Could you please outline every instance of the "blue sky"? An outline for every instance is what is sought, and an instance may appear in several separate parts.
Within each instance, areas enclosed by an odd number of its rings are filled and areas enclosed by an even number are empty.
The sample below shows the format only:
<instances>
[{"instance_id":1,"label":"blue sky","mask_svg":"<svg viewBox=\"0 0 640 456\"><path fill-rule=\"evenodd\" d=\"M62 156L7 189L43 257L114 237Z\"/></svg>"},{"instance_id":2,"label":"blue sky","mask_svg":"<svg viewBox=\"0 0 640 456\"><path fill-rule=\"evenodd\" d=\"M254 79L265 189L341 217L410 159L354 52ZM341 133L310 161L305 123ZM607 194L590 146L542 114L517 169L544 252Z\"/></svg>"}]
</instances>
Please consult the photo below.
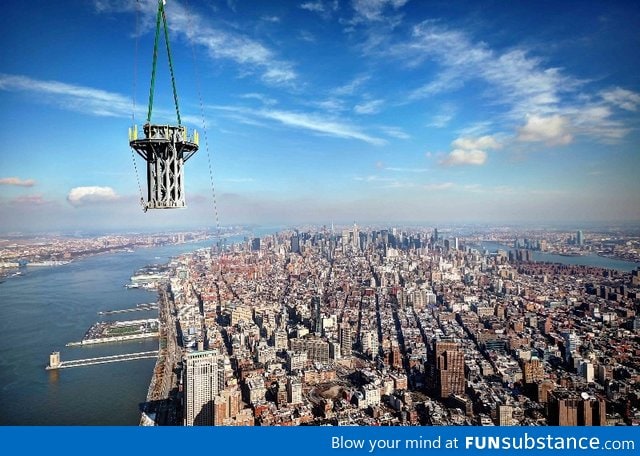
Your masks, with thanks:
<instances>
[{"instance_id":1,"label":"blue sky","mask_svg":"<svg viewBox=\"0 0 640 456\"><path fill-rule=\"evenodd\" d=\"M90 1L8 1L0 18L3 44L0 51L0 231L196 226L215 225L209 157L221 223L389 222L444 223L453 222L640 221L640 116L640 6L635 2L467 2L400 0L281 1L167 1L166 8L183 123L201 131L201 150L185 164L187 209L143 212L126 131L133 121L145 123L157 2L150 0L98 0ZM153 122L175 122L166 54L159 55ZM144 190L144 161L135 157Z\"/></svg>"}]
</instances>

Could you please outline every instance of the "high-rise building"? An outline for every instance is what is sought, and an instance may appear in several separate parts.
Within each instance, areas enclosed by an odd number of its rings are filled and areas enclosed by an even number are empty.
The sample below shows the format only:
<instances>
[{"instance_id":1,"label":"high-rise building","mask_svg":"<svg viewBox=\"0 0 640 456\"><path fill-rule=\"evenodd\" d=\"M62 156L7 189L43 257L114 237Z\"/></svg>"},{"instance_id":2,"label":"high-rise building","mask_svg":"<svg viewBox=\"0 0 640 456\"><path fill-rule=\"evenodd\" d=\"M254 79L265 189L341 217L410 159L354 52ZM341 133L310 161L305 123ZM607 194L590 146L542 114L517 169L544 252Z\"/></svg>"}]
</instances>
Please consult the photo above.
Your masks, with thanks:
<instances>
[{"instance_id":1,"label":"high-rise building","mask_svg":"<svg viewBox=\"0 0 640 456\"><path fill-rule=\"evenodd\" d=\"M569 362L571 358L577 351L580 344L580 339L573 330L569 331L565 331L561 333L564 340L564 347L565 351L564 355L565 359L565 362Z\"/></svg>"},{"instance_id":2,"label":"high-rise building","mask_svg":"<svg viewBox=\"0 0 640 456\"><path fill-rule=\"evenodd\" d=\"M313 296L311 300L311 305L314 318L314 329L316 333L322 333L322 325L321 304L321 300L319 296Z\"/></svg>"},{"instance_id":3,"label":"high-rise building","mask_svg":"<svg viewBox=\"0 0 640 456\"><path fill-rule=\"evenodd\" d=\"M558 390L549 393L548 399L549 424L559 426L604 426L606 423L606 403L603 397L590 395L586 393L578 393L574 391Z\"/></svg>"},{"instance_id":4,"label":"high-rise building","mask_svg":"<svg viewBox=\"0 0 640 456\"><path fill-rule=\"evenodd\" d=\"M290 241L291 245L291 252L294 253L300 253L300 240L299 235L297 232L291 237Z\"/></svg>"},{"instance_id":5,"label":"high-rise building","mask_svg":"<svg viewBox=\"0 0 640 456\"><path fill-rule=\"evenodd\" d=\"M287 379L286 389L287 391L287 402L291 404L297 404L302 403L302 383L300 377L296 376L288 376Z\"/></svg>"},{"instance_id":6,"label":"high-rise building","mask_svg":"<svg viewBox=\"0 0 640 456\"><path fill-rule=\"evenodd\" d=\"M260 238L253 238L251 241L251 250L254 251L259 251L260 249L261 243Z\"/></svg>"},{"instance_id":7,"label":"high-rise building","mask_svg":"<svg viewBox=\"0 0 640 456\"><path fill-rule=\"evenodd\" d=\"M199 425L214 425L214 399L224 388L224 358L218 354L217 350L189 352L185 358L186 363L185 396L185 403L184 420L186 426Z\"/></svg>"},{"instance_id":8,"label":"high-rise building","mask_svg":"<svg viewBox=\"0 0 640 456\"><path fill-rule=\"evenodd\" d=\"M433 348L435 367L435 388L439 397L443 399L447 398L452 394L463 394L465 390L464 363L464 352L460 350L459 344L451 341L436 341Z\"/></svg>"},{"instance_id":9,"label":"high-rise building","mask_svg":"<svg viewBox=\"0 0 640 456\"><path fill-rule=\"evenodd\" d=\"M340 325L339 332L339 340L340 344L341 356L345 357L347 356L351 356L352 352L352 332L350 324L348 322L344 322Z\"/></svg>"},{"instance_id":10,"label":"high-rise building","mask_svg":"<svg viewBox=\"0 0 640 456\"><path fill-rule=\"evenodd\" d=\"M584 245L584 241L583 232L580 230L578 230L576 234L576 244L580 246Z\"/></svg>"}]
</instances>

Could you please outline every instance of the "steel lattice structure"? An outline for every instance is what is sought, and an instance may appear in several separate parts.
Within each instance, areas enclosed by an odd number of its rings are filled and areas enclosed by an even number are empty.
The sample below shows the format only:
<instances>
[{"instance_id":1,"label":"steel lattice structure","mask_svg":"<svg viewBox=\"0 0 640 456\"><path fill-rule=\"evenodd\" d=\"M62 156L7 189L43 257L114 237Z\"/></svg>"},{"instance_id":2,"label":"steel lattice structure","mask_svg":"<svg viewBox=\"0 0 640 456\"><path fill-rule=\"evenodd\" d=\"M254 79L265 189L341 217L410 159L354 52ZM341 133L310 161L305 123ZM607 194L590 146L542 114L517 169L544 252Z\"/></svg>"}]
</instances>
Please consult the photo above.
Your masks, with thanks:
<instances>
[{"instance_id":1,"label":"steel lattice structure","mask_svg":"<svg viewBox=\"0 0 640 456\"><path fill-rule=\"evenodd\" d=\"M137 139L137 129L133 130L130 141L130 145L147 163L148 200L145 207L151 209L186 208L184 185L184 176L183 165L198 149L198 137L195 131L192 138L188 138L186 126L158 125L146 123L143 128L144 134L144 139Z\"/></svg>"}]
</instances>

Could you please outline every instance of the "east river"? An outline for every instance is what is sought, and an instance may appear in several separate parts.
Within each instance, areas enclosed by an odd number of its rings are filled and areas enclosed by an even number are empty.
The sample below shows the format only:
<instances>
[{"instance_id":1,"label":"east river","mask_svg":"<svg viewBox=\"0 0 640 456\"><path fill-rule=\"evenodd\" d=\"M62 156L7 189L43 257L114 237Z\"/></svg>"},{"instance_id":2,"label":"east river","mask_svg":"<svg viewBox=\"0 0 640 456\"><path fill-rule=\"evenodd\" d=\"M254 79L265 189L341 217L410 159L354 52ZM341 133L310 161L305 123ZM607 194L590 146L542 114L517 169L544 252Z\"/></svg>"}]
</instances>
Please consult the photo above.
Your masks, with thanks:
<instances>
[{"instance_id":1,"label":"east river","mask_svg":"<svg viewBox=\"0 0 640 456\"><path fill-rule=\"evenodd\" d=\"M137 270L147 265L166 263L170 257L212 245L212 240L200 243L138 249L134 251L97 255L60 266L27 268L21 275L7 278L0 286L0 425L137 425L140 419L139 404L145 400L155 360L149 359L48 371L44 370L51 352L60 350L62 360L81 359L117 354L157 350L157 338L139 342L113 343L79 347L65 347L65 343L81 340L86 330L100 318L99 311L133 308L136 304L156 301L156 293L137 289L127 289L123 286ZM628 271L635 267L634 263L598 257L565 257L556 255L537 258L533 259L612 268ZM157 317L157 311L142 311L103 317L112 320L126 320ZM487 243L484 248L495 251L499 246Z\"/></svg>"},{"instance_id":2,"label":"east river","mask_svg":"<svg viewBox=\"0 0 640 456\"><path fill-rule=\"evenodd\" d=\"M537 262L542 262L557 263L569 265L578 265L608 269L613 269L625 272L629 272L636 268L640 267L640 263L636 263L628 261L602 257L595 254L589 254L574 256L568 256L537 251L530 251L531 255L531 260ZM486 250L493 253L499 250L507 251L516 249L496 242L488 241L481 242L480 250Z\"/></svg>"}]
</instances>

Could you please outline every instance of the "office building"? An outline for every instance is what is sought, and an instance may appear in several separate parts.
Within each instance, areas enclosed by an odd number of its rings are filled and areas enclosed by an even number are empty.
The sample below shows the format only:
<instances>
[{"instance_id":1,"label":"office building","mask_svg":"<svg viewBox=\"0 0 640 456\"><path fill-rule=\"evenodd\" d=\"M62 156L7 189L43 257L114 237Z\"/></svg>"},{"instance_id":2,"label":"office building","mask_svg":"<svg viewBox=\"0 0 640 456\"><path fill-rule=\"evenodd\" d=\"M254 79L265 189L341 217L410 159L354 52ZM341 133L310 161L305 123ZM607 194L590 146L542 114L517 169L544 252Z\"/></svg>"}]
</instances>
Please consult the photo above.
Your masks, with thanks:
<instances>
[{"instance_id":1,"label":"office building","mask_svg":"<svg viewBox=\"0 0 640 456\"><path fill-rule=\"evenodd\" d=\"M224 358L215 350L188 353L185 358L186 370L184 405L185 405L184 417L185 425L189 426L196 425L214 425L214 399L224 388Z\"/></svg>"}]
</instances>

